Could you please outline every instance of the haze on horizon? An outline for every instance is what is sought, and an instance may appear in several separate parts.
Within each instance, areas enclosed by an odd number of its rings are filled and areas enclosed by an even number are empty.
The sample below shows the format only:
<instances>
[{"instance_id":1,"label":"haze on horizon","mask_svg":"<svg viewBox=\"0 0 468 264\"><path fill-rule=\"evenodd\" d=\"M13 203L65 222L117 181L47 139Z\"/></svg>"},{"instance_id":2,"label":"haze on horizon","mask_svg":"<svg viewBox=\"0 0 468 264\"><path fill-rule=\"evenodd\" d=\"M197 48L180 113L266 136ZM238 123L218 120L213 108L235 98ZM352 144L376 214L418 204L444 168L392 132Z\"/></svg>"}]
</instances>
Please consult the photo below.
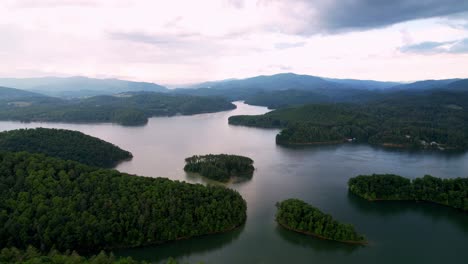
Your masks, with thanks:
<instances>
[{"instance_id":1,"label":"haze on horizon","mask_svg":"<svg viewBox=\"0 0 468 264\"><path fill-rule=\"evenodd\" d=\"M86 0L5 0L0 3L0 77L84 76L100 78L114 78L170 84L180 84L290 72L336 78L369 79L387 81L409 81L427 79L466 78L468 66L468 0L399 0L395 1L375 0L319 0L315 1L299 0L286 1L274 0L245 1L241 0L174 1Z\"/></svg>"}]
</instances>

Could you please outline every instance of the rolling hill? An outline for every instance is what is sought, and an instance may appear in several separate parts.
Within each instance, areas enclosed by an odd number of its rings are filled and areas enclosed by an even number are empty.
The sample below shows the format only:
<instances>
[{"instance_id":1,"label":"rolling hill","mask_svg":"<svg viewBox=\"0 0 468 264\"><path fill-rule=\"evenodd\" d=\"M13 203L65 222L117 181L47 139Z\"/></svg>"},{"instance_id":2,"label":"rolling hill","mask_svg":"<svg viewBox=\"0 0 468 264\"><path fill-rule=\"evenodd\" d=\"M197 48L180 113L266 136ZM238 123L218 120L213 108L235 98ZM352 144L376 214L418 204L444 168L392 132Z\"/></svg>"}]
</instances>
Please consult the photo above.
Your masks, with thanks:
<instances>
[{"instance_id":1,"label":"rolling hill","mask_svg":"<svg viewBox=\"0 0 468 264\"><path fill-rule=\"evenodd\" d=\"M36 98L43 97L43 95L36 93L31 92L18 89L11 88L5 87L0 87L0 101L7 100L14 100L20 98Z\"/></svg>"},{"instance_id":2,"label":"rolling hill","mask_svg":"<svg viewBox=\"0 0 468 264\"><path fill-rule=\"evenodd\" d=\"M55 77L29 78L0 78L0 86L14 87L13 88L26 90L50 96L69 98L86 97L100 95L110 95L125 92L147 91L154 92L165 92L169 91L166 87L152 83L146 82L137 82L115 79L99 79L83 77L77 76L79 77L65 77L67 78Z\"/></svg>"}]
</instances>

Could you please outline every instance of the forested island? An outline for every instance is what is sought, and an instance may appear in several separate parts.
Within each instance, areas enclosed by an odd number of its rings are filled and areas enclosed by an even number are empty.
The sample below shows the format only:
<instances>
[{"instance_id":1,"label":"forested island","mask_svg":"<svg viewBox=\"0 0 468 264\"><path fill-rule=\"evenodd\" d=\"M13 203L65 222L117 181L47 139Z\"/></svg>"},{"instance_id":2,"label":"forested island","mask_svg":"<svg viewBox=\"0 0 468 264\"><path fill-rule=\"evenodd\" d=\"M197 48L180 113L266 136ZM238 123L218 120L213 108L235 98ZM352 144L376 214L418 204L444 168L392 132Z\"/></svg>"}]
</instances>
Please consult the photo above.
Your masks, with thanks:
<instances>
[{"instance_id":1,"label":"forested island","mask_svg":"<svg viewBox=\"0 0 468 264\"><path fill-rule=\"evenodd\" d=\"M468 211L468 178L441 179L429 175L411 180L398 175L386 174L379 175L374 173L373 175L361 175L350 179L348 185L350 192L370 201L378 201L382 200L395 201L422 201L431 202L451 207L465 211Z\"/></svg>"},{"instance_id":2,"label":"forested island","mask_svg":"<svg viewBox=\"0 0 468 264\"><path fill-rule=\"evenodd\" d=\"M102 140L76 131L57 129L37 128L35 129L23 129L0 132L0 151L19 152L24 151L32 153L41 153L53 157L80 162L88 165L102 167L113 167L119 162L132 158L132 154L112 144Z\"/></svg>"},{"instance_id":3,"label":"forested island","mask_svg":"<svg viewBox=\"0 0 468 264\"><path fill-rule=\"evenodd\" d=\"M444 150L466 150L468 146L468 93L446 92L434 92L430 93L412 93L396 94L370 102L360 104L328 103L314 104L278 109L260 116L233 116L229 118L229 124L268 128L279 128L283 129L276 137L277 144L315 144L353 142L362 142L385 147Z\"/></svg>"},{"instance_id":4,"label":"forested island","mask_svg":"<svg viewBox=\"0 0 468 264\"><path fill-rule=\"evenodd\" d=\"M85 98L68 100L44 96L38 97L21 97L5 98L0 99L0 120L12 120L26 122L61 122L84 123L109 122L124 125L143 125L147 123L149 117L158 116L190 115L195 114L215 112L235 109L235 105L223 99L215 97L200 97L196 96L149 92L129 92L115 95L104 95Z\"/></svg>"},{"instance_id":5,"label":"forested island","mask_svg":"<svg viewBox=\"0 0 468 264\"><path fill-rule=\"evenodd\" d=\"M222 182L227 182L234 177L242 179L250 179L253 175L255 169L253 165L253 160L247 157L237 155L219 154L216 155L212 154L206 155L195 155L185 159L186 164L183 169L188 172L198 173L201 175L210 179Z\"/></svg>"},{"instance_id":6,"label":"forested island","mask_svg":"<svg viewBox=\"0 0 468 264\"><path fill-rule=\"evenodd\" d=\"M0 248L13 247L24 249L30 246L36 247L42 252L47 252L52 248L60 251L75 250L80 253L85 252L94 252L104 249L141 246L231 230L243 224L246 218L246 203L236 191L219 186L206 186L175 181L163 178L154 178L140 177L111 170L88 166L72 161L67 161L38 154L1 152L0 160Z\"/></svg>"},{"instance_id":7,"label":"forested island","mask_svg":"<svg viewBox=\"0 0 468 264\"><path fill-rule=\"evenodd\" d=\"M329 215L322 212L318 209L298 199L288 199L277 203L277 208L276 221L285 228L296 232L314 236L319 238L331 240L340 242L356 244L365 244L367 243L364 237L356 232L353 226L349 224L342 224L335 220Z\"/></svg>"}]
</instances>

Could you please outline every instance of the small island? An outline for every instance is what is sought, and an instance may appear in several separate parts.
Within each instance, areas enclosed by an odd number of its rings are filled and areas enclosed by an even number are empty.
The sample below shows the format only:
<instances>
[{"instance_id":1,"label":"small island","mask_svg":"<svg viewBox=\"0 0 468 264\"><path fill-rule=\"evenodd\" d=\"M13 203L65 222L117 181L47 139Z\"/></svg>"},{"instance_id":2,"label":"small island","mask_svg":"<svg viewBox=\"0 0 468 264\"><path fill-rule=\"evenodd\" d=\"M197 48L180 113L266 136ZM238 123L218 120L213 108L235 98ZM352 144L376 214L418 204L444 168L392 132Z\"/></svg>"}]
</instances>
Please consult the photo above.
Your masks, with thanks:
<instances>
[{"instance_id":1,"label":"small island","mask_svg":"<svg viewBox=\"0 0 468 264\"><path fill-rule=\"evenodd\" d=\"M49 156L63 159L76 161L87 165L101 167L109 168L113 167L122 161L127 160L132 158L132 154L110 143L94 137L75 131L60 129L35 128L37 129L23 129L0 132L0 151L19 152L24 151L32 153L40 153Z\"/></svg>"},{"instance_id":2,"label":"small island","mask_svg":"<svg viewBox=\"0 0 468 264\"><path fill-rule=\"evenodd\" d=\"M184 168L185 172L190 172L197 173L207 178L222 182L227 182L233 178L246 179L250 179L252 176L255 169L253 165L253 160L247 157L236 155L220 154L216 155L212 154L206 155L195 155L185 159L186 164Z\"/></svg>"},{"instance_id":3,"label":"small island","mask_svg":"<svg viewBox=\"0 0 468 264\"><path fill-rule=\"evenodd\" d=\"M317 237L323 239L331 240L345 243L358 244L367 244L367 242L363 236L357 233L352 225L348 224L342 224L335 220L329 215L322 212L318 209L298 199L288 199L281 202L277 203L277 209L276 220L282 227L300 233Z\"/></svg>"},{"instance_id":4,"label":"small island","mask_svg":"<svg viewBox=\"0 0 468 264\"><path fill-rule=\"evenodd\" d=\"M398 175L388 174L374 174L372 175L361 175L350 179L348 183L349 191L354 194L370 201L378 201L382 200L393 201L423 201L430 202L459 209L464 211L468 211L468 178L459 178L443 179L434 177L429 175L411 180Z\"/></svg>"}]
</instances>

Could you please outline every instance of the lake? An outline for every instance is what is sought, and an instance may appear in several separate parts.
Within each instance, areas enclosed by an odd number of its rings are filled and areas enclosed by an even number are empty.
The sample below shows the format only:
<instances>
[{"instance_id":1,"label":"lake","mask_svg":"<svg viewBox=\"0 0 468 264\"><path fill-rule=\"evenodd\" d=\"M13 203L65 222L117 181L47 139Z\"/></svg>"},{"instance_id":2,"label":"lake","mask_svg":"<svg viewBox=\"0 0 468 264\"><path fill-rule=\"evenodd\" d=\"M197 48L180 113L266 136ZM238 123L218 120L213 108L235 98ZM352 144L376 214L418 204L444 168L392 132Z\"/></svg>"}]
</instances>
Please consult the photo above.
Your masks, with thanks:
<instances>
[{"instance_id":1,"label":"lake","mask_svg":"<svg viewBox=\"0 0 468 264\"><path fill-rule=\"evenodd\" d=\"M237 154L251 157L255 162L256 171L251 181L228 184L229 188L237 189L248 203L248 216L246 224L235 231L148 247L114 251L117 256L131 256L136 259L162 263L171 256L185 263L288 263L465 263L468 258L468 214L449 208L427 203L383 202L368 202L349 194L347 190L347 180L360 174L393 173L412 178L429 174L443 178L468 176L468 154L399 151L377 148L366 145L346 144L338 146L320 146L289 148L275 145L275 136L279 130L230 126L227 121L229 116L243 114L261 114L269 111L264 107L258 107L236 102L238 109L219 113L171 117L151 118L147 125L139 127L126 127L110 124L76 124L0 122L0 130L37 127L51 127L77 130L113 143L133 153L134 159L117 165L116 170L128 173L205 184L211 182L198 176L188 175L183 171L184 158L195 154L222 153ZM357 231L365 235L370 242L368 246L357 246L322 240L290 232L278 227L274 220L276 202L288 198L299 198L334 216L339 221L353 224Z\"/></svg>"}]
</instances>

